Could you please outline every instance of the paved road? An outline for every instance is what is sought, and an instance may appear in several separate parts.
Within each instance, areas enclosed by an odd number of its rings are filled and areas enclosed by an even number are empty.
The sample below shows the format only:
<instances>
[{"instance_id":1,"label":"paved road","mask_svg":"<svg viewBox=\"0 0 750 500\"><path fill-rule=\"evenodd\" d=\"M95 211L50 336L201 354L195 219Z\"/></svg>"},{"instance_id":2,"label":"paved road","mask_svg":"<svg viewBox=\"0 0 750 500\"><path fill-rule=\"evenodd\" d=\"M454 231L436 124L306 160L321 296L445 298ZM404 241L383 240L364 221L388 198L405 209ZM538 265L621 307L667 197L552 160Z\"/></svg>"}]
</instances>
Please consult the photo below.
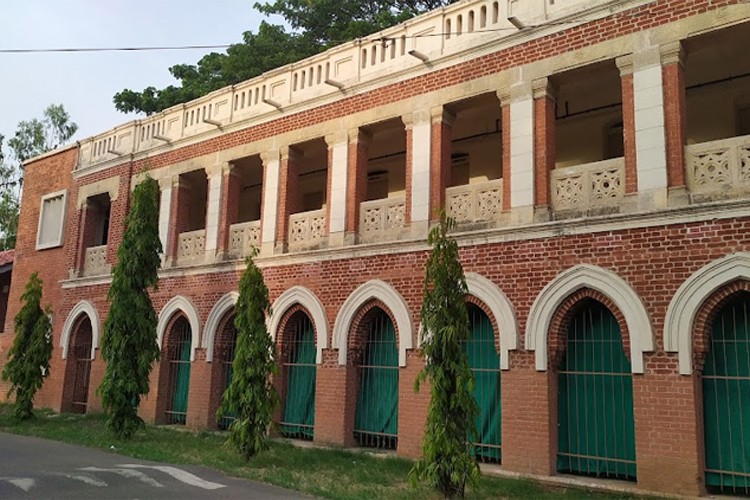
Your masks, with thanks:
<instances>
[{"instance_id":1,"label":"paved road","mask_svg":"<svg viewBox=\"0 0 750 500\"><path fill-rule=\"evenodd\" d=\"M88 498L127 499L171 498L188 499L283 499L302 498L298 493L255 482L227 477L219 472L203 467L164 464L139 460L111 453L36 438L0 433L0 499Z\"/></svg>"}]
</instances>

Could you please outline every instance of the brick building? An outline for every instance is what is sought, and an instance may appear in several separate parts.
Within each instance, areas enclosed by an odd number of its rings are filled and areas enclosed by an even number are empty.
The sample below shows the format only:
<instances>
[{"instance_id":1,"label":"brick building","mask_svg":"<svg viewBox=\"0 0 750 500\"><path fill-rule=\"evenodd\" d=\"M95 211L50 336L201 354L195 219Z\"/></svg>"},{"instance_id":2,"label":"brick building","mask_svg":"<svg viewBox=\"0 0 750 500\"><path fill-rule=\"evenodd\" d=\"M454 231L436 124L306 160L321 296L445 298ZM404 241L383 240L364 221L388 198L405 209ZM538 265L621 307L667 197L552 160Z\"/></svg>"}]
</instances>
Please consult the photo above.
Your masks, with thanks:
<instances>
[{"instance_id":1,"label":"brick building","mask_svg":"<svg viewBox=\"0 0 750 500\"><path fill-rule=\"evenodd\" d=\"M683 494L749 492L750 477L750 372L749 332L750 273L750 4L739 0L467 0L142 120L134 121L28 162L6 333L28 274L39 270L55 314L52 372L35 403L64 411L99 411L96 389L104 372L98 345L107 308L106 295L132 188L146 169L161 185L159 229L165 251L158 289L153 295L163 353L140 411L145 420L200 428L226 425L213 419L233 359L233 308L244 255L255 245L274 304L268 327L279 347L281 409L277 416L282 434L328 444L391 448L404 457L419 455L428 397L412 388L421 366L418 332L427 230L441 207L459 221L456 236L468 281L472 337L466 348L475 376L480 409L477 455L508 470L533 474L580 474L635 481L641 489ZM7 352L13 335L0 335L0 354Z\"/></svg>"}]
</instances>

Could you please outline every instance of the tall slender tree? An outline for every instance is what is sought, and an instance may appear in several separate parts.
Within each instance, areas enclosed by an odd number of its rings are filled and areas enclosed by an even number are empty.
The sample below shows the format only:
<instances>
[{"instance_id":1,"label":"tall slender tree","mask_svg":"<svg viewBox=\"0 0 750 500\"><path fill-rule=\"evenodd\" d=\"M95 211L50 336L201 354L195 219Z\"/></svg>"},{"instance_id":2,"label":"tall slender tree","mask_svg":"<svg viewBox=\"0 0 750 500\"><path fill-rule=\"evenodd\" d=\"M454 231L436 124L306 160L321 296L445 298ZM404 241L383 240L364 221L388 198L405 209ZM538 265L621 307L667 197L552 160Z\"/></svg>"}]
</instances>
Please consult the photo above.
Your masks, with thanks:
<instances>
[{"instance_id":1,"label":"tall slender tree","mask_svg":"<svg viewBox=\"0 0 750 500\"><path fill-rule=\"evenodd\" d=\"M132 196L132 206L126 218L123 240L118 250L118 261L114 269L112 282L108 295L110 310L104 325L102 344L102 356L106 363L105 375L99 390L103 406L108 415L107 426L119 439L129 439L144 424L137 412L141 397L149 392L149 375L154 361L158 360L160 352L156 333L157 319L148 290L156 288L160 263L161 244L158 232L158 205L159 185L152 177L148 176L135 189Z\"/></svg>"},{"instance_id":2,"label":"tall slender tree","mask_svg":"<svg viewBox=\"0 0 750 500\"><path fill-rule=\"evenodd\" d=\"M235 309L235 326L237 330L237 341L231 383L225 392L217 415L218 419L227 414L234 414L236 418L230 425L228 442L233 445L244 459L248 460L268 447L267 434L273 412L280 399L271 383L271 377L276 371L275 348L266 327L266 316L271 314L268 291L261 272L254 261L257 250L247 260L247 266L239 285L239 295Z\"/></svg>"},{"instance_id":3,"label":"tall slender tree","mask_svg":"<svg viewBox=\"0 0 750 500\"><path fill-rule=\"evenodd\" d=\"M21 299L23 306L14 319L15 335L13 344L8 354L8 361L3 370L1 377L3 381L9 381L11 385L8 395L15 393L14 417L21 420L33 418L33 399L36 392L42 385L45 378L49 376L52 347L50 313L49 305L43 309L41 305L42 295L42 282L36 271L30 276Z\"/></svg>"},{"instance_id":4,"label":"tall slender tree","mask_svg":"<svg viewBox=\"0 0 750 500\"><path fill-rule=\"evenodd\" d=\"M422 348L426 361L425 367L418 377L415 389L419 390L419 384L427 379L431 385L431 396L423 445L423 458L418 461L410 473L413 481L421 480L435 487L447 498L464 495L467 482L478 478L478 466L470 451L470 443L476 434L475 419L478 409L473 393L474 380L461 344L470 338L469 320L466 304L467 287L464 272L460 261L457 242L447 234L456 224L442 212L439 224L430 231L428 241L433 248L426 264L421 319L425 332Z\"/></svg>"}]
</instances>

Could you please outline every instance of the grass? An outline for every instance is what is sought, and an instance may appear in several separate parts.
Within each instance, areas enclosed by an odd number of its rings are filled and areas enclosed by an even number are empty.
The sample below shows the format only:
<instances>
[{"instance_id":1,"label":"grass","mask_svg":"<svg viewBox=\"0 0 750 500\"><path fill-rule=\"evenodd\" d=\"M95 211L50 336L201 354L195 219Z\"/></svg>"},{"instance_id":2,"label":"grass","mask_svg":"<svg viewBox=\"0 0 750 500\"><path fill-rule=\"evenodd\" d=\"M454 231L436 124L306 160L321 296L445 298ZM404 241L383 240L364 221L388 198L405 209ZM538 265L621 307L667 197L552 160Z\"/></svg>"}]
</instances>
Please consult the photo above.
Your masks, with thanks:
<instances>
[{"instance_id":1,"label":"grass","mask_svg":"<svg viewBox=\"0 0 750 500\"><path fill-rule=\"evenodd\" d=\"M381 498L395 499L440 498L435 492L423 486L412 487L406 479L412 464L409 460L334 449L314 448L300 448L283 441L272 441L270 449L248 463L243 461L233 449L224 446L225 436L212 432L190 432L155 426L147 426L128 442L117 441L105 428L103 415L84 416L54 413L47 410L40 410L32 421L20 423L11 418L11 406L0 403L0 431L39 437L106 450L113 446L116 453L141 459L179 464L201 465L222 471L228 475L260 481L321 497L336 499ZM558 488L541 485L528 480L497 478L482 476L477 486L468 490L467 497L475 499L492 498L634 498L629 496L600 493L571 488Z\"/></svg>"}]
</instances>

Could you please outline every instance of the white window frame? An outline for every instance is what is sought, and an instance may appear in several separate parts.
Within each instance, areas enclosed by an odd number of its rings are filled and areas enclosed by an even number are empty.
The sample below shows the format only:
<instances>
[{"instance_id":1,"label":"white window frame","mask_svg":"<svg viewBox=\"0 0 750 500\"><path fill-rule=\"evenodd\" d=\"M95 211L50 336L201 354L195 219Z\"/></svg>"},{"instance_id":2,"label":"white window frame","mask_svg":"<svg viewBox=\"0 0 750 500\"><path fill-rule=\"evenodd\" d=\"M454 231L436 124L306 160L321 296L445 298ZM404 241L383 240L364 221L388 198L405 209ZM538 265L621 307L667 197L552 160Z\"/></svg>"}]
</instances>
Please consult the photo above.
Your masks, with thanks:
<instances>
[{"instance_id":1,"label":"white window frame","mask_svg":"<svg viewBox=\"0 0 750 500\"><path fill-rule=\"evenodd\" d=\"M65 190L64 190L46 194L41 197L36 243L36 250L41 250L63 246L63 236L67 213L67 196L68 192L66 188ZM48 200L61 197L63 205L62 208L58 234L56 239L49 243L41 244L40 239L42 235L42 223L45 207L45 202Z\"/></svg>"}]
</instances>

